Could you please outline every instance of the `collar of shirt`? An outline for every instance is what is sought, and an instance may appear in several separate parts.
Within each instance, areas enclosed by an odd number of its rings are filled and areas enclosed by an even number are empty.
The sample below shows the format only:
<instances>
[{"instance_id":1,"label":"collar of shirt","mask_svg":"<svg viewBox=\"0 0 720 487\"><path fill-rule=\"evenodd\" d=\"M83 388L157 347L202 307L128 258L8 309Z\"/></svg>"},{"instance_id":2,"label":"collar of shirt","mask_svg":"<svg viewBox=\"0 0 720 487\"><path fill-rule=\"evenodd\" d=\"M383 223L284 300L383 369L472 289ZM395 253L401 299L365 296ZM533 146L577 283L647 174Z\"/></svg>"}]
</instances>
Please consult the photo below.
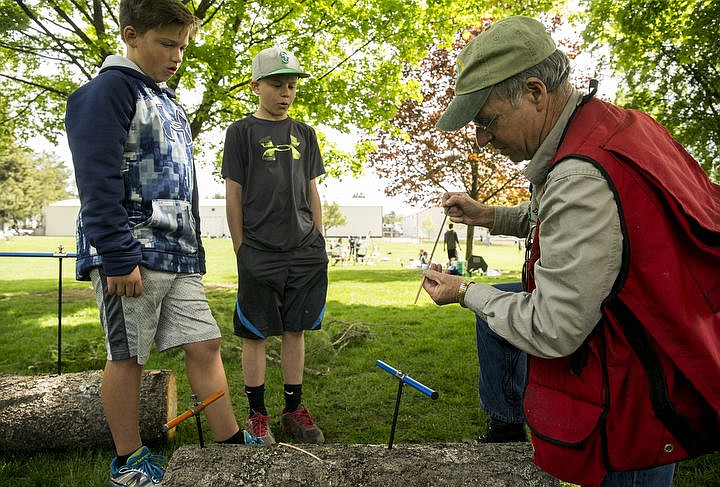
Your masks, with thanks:
<instances>
[{"instance_id":1,"label":"collar of shirt","mask_svg":"<svg viewBox=\"0 0 720 487\"><path fill-rule=\"evenodd\" d=\"M543 184L547 176L550 162L557 151L563 134L570 119L575 110L582 100L582 92L574 88L567 102L557 121L540 146L529 163L523 171L528 180L535 186L539 186Z\"/></svg>"}]
</instances>

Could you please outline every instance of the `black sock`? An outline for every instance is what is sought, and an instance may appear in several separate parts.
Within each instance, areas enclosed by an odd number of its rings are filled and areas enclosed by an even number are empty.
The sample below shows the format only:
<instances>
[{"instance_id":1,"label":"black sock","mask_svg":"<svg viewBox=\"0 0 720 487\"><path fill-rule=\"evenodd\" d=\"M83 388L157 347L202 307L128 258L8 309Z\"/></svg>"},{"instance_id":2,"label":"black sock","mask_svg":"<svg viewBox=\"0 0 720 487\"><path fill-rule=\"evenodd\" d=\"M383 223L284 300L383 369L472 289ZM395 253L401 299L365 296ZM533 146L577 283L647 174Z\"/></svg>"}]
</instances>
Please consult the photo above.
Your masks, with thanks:
<instances>
[{"instance_id":1,"label":"black sock","mask_svg":"<svg viewBox=\"0 0 720 487\"><path fill-rule=\"evenodd\" d=\"M287 412L292 412L296 411L298 407L301 403L302 397L302 384L297 384L291 385L286 383L284 386L285 410Z\"/></svg>"},{"instance_id":2,"label":"black sock","mask_svg":"<svg viewBox=\"0 0 720 487\"><path fill-rule=\"evenodd\" d=\"M245 443L244 438L244 433L242 429L240 429L234 435L227 439L223 441L218 441L215 443L226 444L243 444Z\"/></svg>"},{"instance_id":3,"label":"black sock","mask_svg":"<svg viewBox=\"0 0 720 487\"><path fill-rule=\"evenodd\" d=\"M127 459L133 454L129 454L127 455L117 455L116 463L115 464L116 468L119 468L127 464Z\"/></svg>"},{"instance_id":4,"label":"black sock","mask_svg":"<svg viewBox=\"0 0 720 487\"><path fill-rule=\"evenodd\" d=\"M249 405L252 415L254 411L264 415L268 415L264 400L265 394L265 384L260 384L262 385L252 387L245 385L245 392L249 402Z\"/></svg>"}]
</instances>

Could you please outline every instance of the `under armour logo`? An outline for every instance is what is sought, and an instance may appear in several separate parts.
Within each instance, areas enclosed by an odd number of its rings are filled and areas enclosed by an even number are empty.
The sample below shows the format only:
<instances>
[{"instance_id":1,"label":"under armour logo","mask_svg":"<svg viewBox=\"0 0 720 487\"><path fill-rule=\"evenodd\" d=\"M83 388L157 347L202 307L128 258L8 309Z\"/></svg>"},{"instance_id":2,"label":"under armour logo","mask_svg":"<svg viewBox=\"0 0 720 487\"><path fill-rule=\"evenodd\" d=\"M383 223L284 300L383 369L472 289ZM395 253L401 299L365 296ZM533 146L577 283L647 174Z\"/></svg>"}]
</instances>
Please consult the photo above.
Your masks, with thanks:
<instances>
[{"instance_id":1,"label":"under armour logo","mask_svg":"<svg viewBox=\"0 0 720 487\"><path fill-rule=\"evenodd\" d=\"M259 143L265 150L262 155L262 160L267 161L276 161L276 152L280 151L281 152L290 151L294 160L300 160L300 153L296 148L301 144L295 136L290 135L290 144L285 144L275 145L269 136L260 139Z\"/></svg>"},{"instance_id":2,"label":"under armour logo","mask_svg":"<svg viewBox=\"0 0 720 487\"><path fill-rule=\"evenodd\" d=\"M158 103L156 106L162 120L162 126L165 136L172 141L180 140L189 145L192 145L192 136L189 123L182 109L175 108L174 116L170 116L163 105Z\"/></svg>"}]
</instances>

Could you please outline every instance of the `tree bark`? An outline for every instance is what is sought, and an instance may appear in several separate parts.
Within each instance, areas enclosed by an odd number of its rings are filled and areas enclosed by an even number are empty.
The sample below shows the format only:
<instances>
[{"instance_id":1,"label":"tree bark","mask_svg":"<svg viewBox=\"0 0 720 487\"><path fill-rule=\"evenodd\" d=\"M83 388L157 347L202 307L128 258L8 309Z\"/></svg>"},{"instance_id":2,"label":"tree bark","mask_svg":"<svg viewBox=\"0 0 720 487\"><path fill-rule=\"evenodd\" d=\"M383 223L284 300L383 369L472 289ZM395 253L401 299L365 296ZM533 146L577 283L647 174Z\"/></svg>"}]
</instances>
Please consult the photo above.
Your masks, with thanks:
<instances>
[{"instance_id":1,"label":"tree bark","mask_svg":"<svg viewBox=\"0 0 720 487\"><path fill-rule=\"evenodd\" d=\"M427 444L399 445L389 449L382 445L286 445L281 443L270 447L237 445L210 445L202 449L195 445L182 446L172 454L163 482L165 487L180 487L206 485L217 487L253 486L274 487L301 486L324 487L386 487L391 486L414 487L470 486L475 487L559 487L559 481L542 471L532 463L533 450L531 443L479 444Z\"/></svg>"},{"instance_id":2,"label":"tree bark","mask_svg":"<svg viewBox=\"0 0 720 487\"><path fill-rule=\"evenodd\" d=\"M101 398L102 370L58 375L38 375L32 376L0 375L0 451L31 451L89 447L112 446L113 442L104 414ZM174 374L168 370L152 370L143 372L141 387L140 414L140 430L143 440L149 442L168 441L175 431L165 432L164 424L177 415L177 392Z\"/></svg>"}]
</instances>

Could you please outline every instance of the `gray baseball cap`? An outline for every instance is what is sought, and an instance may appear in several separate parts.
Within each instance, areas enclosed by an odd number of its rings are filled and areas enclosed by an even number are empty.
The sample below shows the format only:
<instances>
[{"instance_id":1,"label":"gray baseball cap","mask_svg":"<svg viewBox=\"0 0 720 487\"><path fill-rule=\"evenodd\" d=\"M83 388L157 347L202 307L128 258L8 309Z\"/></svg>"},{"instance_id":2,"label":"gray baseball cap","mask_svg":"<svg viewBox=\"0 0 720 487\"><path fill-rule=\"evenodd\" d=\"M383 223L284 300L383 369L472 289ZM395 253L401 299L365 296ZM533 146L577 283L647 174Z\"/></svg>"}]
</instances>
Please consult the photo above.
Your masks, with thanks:
<instances>
[{"instance_id":1,"label":"gray baseball cap","mask_svg":"<svg viewBox=\"0 0 720 487\"><path fill-rule=\"evenodd\" d=\"M282 74L292 74L302 78L309 77L310 74L303 72L297 59L292 53L279 47L272 47L263 50L254 57L252 65L252 81L256 81L263 78L273 75Z\"/></svg>"},{"instance_id":2,"label":"gray baseball cap","mask_svg":"<svg viewBox=\"0 0 720 487\"><path fill-rule=\"evenodd\" d=\"M446 131L458 130L470 122L480 110L485 103L493 86L538 64L556 51L556 45L543 24L532 18L521 16L513 16L498 21L491 25L468 44L458 55L456 66L455 96L437 123L437 128Z\"/></svg>"}]
</instances>

